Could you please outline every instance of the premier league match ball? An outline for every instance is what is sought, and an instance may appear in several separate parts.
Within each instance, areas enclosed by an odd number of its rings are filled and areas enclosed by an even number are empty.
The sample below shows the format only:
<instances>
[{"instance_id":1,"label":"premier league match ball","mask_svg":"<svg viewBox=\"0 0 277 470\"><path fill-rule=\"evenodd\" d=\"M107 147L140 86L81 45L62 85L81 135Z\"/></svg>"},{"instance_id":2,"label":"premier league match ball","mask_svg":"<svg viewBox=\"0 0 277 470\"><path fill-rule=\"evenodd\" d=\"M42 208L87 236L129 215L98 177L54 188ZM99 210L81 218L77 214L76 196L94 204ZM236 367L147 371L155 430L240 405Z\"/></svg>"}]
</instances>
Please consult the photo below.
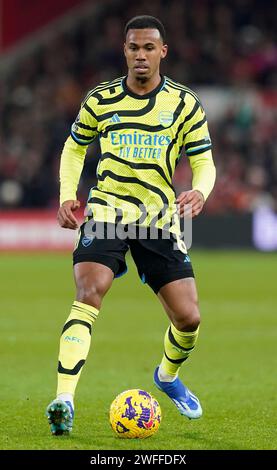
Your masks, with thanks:
<instances>
[{"instance_id":1,"label":"premier league match ball","mask_svg":"<svg viewBox=\"0 0 277 470\"><path fill-rule=\"evenodd\" d=\"M115 398L110 407L110 423L113 430L119 438L146 438L154 434L159 428L161 421L161 409L157 400L149 393L140 389L131 389L123 392Z\"/></svg>"}]
</instances>

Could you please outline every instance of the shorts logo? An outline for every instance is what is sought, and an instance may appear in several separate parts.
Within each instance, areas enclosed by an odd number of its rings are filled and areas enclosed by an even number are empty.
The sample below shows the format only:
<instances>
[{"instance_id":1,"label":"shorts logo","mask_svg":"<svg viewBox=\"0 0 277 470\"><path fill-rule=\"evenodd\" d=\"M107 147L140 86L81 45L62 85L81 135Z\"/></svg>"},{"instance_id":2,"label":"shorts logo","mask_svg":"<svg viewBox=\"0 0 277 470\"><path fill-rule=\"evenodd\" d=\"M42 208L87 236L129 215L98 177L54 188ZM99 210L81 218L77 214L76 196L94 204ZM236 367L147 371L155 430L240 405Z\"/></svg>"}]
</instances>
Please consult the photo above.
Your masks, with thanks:
<instances>
[{"instance_id":1,"label":"shorts logo","mask_svg":"<svg viewBox=\"0 0 277 470\"><path fill-rule=\"evenodd\" d=\"M187 255L186 254L184 261L184 263L190 262L190 257Z\"/></svg>"},{"instance_id":2,"label":"shorts logo","mask_svg":"<svg viewBox=\"0 0 277 470\"><path fill-rule=\"evenodd\" d=\"M173 121L173 113L169 111L164 111L159 113L159 120L160 124L164 127L167 127L171 125Z\"/></svg>"},{"instance_id":3,"label":"shorts logo","mask_svg":"<svg viewBox=\"0 0 277 470\"><path fill-rule=\"evenodd\" d=\"M86 247L90 246L93 241L93 237L84 236L81 241L82 245L85 247Z\"/></svg>"},{"instance_id":4,"label":"shorts logo","mask_svg":"<svg viewBox=\"0 0 277 470\"><path fill-rule=\"evenodd\" d=\"M142 273L141 278L142 283L146 284L144 283L146 283L146 278L144 273Z\"/></svg>"}]
</instances>

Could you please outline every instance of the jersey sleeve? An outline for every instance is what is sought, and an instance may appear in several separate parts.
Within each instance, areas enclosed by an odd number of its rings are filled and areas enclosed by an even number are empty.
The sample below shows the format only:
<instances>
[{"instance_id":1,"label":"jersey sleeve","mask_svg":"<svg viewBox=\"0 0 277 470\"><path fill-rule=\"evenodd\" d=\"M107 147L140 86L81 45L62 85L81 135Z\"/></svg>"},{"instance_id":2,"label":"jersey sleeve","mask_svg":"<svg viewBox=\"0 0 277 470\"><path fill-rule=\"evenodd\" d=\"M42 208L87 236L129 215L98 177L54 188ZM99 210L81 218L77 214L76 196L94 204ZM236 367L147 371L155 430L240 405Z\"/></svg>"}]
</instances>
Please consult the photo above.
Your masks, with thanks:
<instances>
[{"instance_id":1,"label":"jersey sleeve","mask_svg":"<svg viewBox=\"0 0 277 470\"><path fill-rule=\"evenodd\" d=\"M186 155L189 157L194 155L198 155L205 152L210 149L212 146L208 128L206 116L203 108L199 101L191 97L190 103L188 103L189 111L185 119L184 134L184 144Z\"/></svg>"},{"instance_id":2,"label":"jersey sleeve","mask_svg":"<svg viewBox=\"0 0 277 470\"><path fill-rule=\"evenodd\" d=\"M206 200L212 190L213 189L216 177L216 171L211 151L212 145L209 133L206 116L203 108L199 101L195 98L191 96L191 100L188 114L185 119L184 138L184 145L186 154L189 160L193 175L192 182L192 188L201 192Z\"/></svg>"},{"instance_id":3,"label":"jersey sleeve","mask_svg":"<svg viewBox=\"0 0 277 470\"><path fill-rule=\"evenodd\" d=\"M77 189L84 163L87 148L78 144L69 136L65 143L62 153L60 163L60 206L64 202L68 200L76 200L76 195Z\"/></svg>"},{"instance_id":4,"label":"jersey sleeve","mask_svg":"<svg viewBox=\"0 0 277 470\"><path fill-rule=\"evenodd\" d=\"M97 107L98 100L93 96L88 95L85 99L82 104L79 112L74 122L71 127L71 136L77 144L86 146L93 142L98 134Z\"/></svg>"},{"instance_id":5,"label":"jersey sleeve","mask_svg":"<svg viewBox=\"0 0 277 470\"><path fill-rule=\"evenodd\" d=\"M71 134L66 141L62 152L60 164L60 204L67 200L75 200L78 185L83 167L86 154L87 146L95 139L98 134L97 107L97 99L89 93L83 101L78 115L75 121L71 127Z\"/></svg>"}]
</instances>

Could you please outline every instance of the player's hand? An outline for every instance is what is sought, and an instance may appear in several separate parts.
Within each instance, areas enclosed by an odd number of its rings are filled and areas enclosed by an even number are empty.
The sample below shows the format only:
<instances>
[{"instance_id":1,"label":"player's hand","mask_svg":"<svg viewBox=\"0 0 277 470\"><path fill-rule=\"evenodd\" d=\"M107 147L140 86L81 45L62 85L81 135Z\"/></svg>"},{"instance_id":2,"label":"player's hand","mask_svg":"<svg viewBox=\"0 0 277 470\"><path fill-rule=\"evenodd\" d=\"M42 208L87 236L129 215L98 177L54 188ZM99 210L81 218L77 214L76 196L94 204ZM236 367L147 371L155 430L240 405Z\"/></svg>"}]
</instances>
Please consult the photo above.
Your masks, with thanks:
<instances>
[{"instance_id":1,"label":"player's hand","mask_svg":"<svg viewBox=\"0 0 277 470\"><path fill-rule=\"evenodd\" d=\"M63 203L59 209L57 215L57 219L61 227L66 228L72 229L74 230L78 228L78 224L77 220L73 214L73 212L77 210L80 206L80 202L77 200L70 200L63 202Z\"/></svg>"},{"instance_id":2,"label":"player's hand","mask_svg":"<svg viewBox=\"0 0 277 470\"><path fill-rule=\"evenodd\" d=\"M188 190L190 191L185 191L180 194L176 200L180 217L194 217L198 215L202 210L205 202L203 194L197 190Z\"/></svg>"}]
</instances>

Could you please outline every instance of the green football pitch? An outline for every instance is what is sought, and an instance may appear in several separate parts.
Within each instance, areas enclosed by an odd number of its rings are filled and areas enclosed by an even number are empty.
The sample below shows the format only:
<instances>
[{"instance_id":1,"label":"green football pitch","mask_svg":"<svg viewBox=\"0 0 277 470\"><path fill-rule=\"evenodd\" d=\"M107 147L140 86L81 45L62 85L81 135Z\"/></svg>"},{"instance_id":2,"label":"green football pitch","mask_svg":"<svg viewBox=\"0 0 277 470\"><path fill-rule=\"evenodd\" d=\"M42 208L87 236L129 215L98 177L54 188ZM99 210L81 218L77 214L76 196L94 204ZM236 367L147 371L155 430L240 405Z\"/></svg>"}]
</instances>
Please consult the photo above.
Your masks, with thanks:
<instances>
[{"instance_id":1,"label":"green football pitch","mask_svg":"<svg viewBox=\"0 0 277 470\"><path fill-rule=\"evenodd\" d=\"M197 281L202 319L200 334L196 349L181 371L180 376L189 387L201 400L204 412L202 419L191 421L182 417L167 397L155 388L152 377L154 368L159 363L163 350L163 337L168 322L158 300L148 287L140 282L132 261L128 259L129 273L116 281L106 297L92 335L92 346L78 386L75 403L76 415L72 436L51 437L44 413L49 401L54 399L59 335L70 308L74 293L70 254L1 254L1 326L0 449L85 449L89 450L142 449L160 450L199 449L277 449L277 404L276 381L277 359L277 254L263 254L252 252L194 251L191 255ZM111 430L108 417L110 404L118 393L130 388L142 388L152 393L161 405L163 418L159 431L153 436L144 440L126 440L117 438Z\"/></svg>"}]
</instances>

